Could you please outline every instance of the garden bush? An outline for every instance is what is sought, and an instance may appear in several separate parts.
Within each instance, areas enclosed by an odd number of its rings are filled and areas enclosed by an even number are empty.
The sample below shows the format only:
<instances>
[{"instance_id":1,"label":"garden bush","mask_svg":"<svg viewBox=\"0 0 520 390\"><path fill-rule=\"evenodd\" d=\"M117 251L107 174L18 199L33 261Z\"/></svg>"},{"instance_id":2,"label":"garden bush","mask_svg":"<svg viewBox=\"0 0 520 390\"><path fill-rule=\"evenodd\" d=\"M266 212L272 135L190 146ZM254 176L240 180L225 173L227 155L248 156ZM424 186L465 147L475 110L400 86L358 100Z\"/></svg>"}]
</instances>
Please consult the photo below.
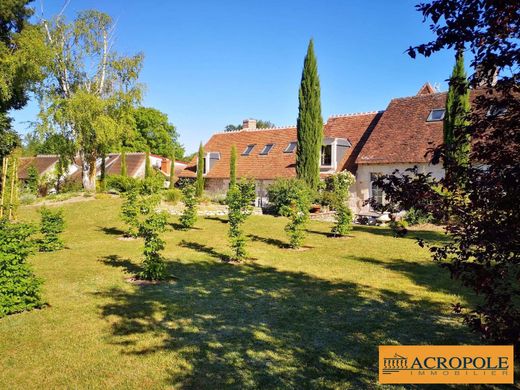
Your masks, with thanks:
<instances>
[{"instance_id":1,"label":"garden bush","mask_svg":"<svg viewBox=\"0 0 520 390\"><path fill-rule=\"evenodd\" d=\"M18 223L11 223L4 219L0 221L0 317L14 313L41 307L43 304L40 291L41 281L35 277L27 261L28 256L34 251L34 241L31 239L36 230L34 226L28 224Z\"/></svg>"},{"instance_id":2,"label":"garden bush","mask_svg":"<svg viewBox=\"0 0 520 390\"><path fill-rule=\"evenodd\" d=\"M400 237L404 237L408 232L407 228L408 224L405 220L401 220L395 221L397 220L392 220L389 224L394 236L395 237L399 238Z\"/></svg>"},{"instance_id":3,"label":"garden bush","mask_svg":"<svg viewBox=\"0 0 520 390\"><path fill-rule=\"evenodd\" d=\"M64 230L65 224L63 214L63 210L60 209L54 210L44 207L43 206L40 210L41 219L40 232L42 236L38 241L39 252L50 252L62 249L64 245L60 235Z\"/></svg>"},{"instance_id":4,"label":"garden bush","mask_svg":"<svg viewBox=\"0 0 520 390\"><path fill-rule=\"evenodd\" d=\"M289 206L293 198L293 194L301 191L307 192L307 197L309 200L309 206L314 196L311 194L311 190L308 189L303 181L295 179L291 179L279 178L267 188L270 211L277 215L282 215L281 211L284 206Z\"/></svg>"},{"instance_id":5,"label":"garden bush","mask_svg":"<svg viewBox=\"0 0 520 390\"><path fill-rule=\"evenodd\" d=\"M180 223L183 229L187 230L191 228L195 225L197 218L197 207L198 201L196 195L196 186L190 182L184 183L182 188L183 200L185 207L182 214L180 218Z\"/></svg>"},{"instance_id":6,"label":"garden bush","mask_svg":"<svg viewBox=\"0 0 520 390\"><path fill-rule=\"evenodd\" d=\"M434 221L433 215L430 214L422 210L413 208L410 208L406 213L405 217L404 218L406 222L410 225L416 225L420 224L433 223Z\"/></svg>"},{"instance_id":7,"label":"garden bush","mask_svg":"<svg viewBox=\"0 0 520 390\"><path fill-rule=\"evenodd\" d=\"M326 180L325 192L329 194L330 204L335 211L335 218L336 222L332 229L332 234L342 236L346 235L352 228L353 214L348 205L349 190L351 185L355 182L355 177L349 171L344 171L329 176Z\"/></svg>"},{"instance_id":8,"label":"garden bush","mask_svg":"<svg viewBox=\"0 0 520 390\"><path fill-rule=\"evenodd\" d=\"M181 190L174 188L163 191L163 198L166 202L174 204L178 203L182 198L182 194Z\"/></svg>"},{"instance_id":9,"label":"garden bush","mask_svg":"<svg viewBox=\"0 0 520 390\"><path fill-rule=\"evenodd\" d=\"M226 200L228 207L229 230L228 234L230 241L230 245L233 251L233 260L242 260L246 255L245 247L246 243L246 238L241 228L241 226L252 212L253 208L253 203L256 197L255 186L255 182L252 180L243 180L238 183L232 185L228 192Z\"/></svg>"},{"instance_id":10,"label":"garden bush","mask_svg":"<svg viewBox=\"0 0 520 390\"><path fill-rule=\"evenodd\" d=\"M106 177L106 186L107 190L112 190L116 191L120 193L124 193L129 192L133 190L138 190L141 184L141 180L132 177L115 175L111 175Z\"/></svg>"}]
</instances>

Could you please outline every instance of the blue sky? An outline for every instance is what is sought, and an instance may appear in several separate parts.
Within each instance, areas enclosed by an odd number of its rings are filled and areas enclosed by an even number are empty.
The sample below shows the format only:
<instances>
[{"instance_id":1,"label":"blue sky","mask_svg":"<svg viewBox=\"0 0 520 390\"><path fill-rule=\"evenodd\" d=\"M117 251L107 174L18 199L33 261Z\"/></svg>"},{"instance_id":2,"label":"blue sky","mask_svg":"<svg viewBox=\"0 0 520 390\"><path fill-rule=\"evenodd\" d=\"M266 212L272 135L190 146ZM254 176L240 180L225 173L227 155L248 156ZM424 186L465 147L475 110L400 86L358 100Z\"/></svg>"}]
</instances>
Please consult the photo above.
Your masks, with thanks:
<instances>
[{"instance_id":1,"label":"blue sky","mask_svg":"<svg viewBox=\"0 0 520 390\"><path fill-rule=\"evenodd\" d=\"M200 142L208 139L213 132L222 130L229 123L237 124L248 117L269 120L279 126L296 124L298 91L304 57L309 39L314 38L321 83L322 109L324 119L331 115L384 109L391 98L415 94L424 82L438 83L442 91L447 88L446 81L453 64L453 53L444 52L427 59L422 58L412 59L404 53L407 47L431 39L432 35L414 6L418 1L359 0L287 1L264 0L260 1L221 0L207 1L157 1L119 0L103 1L72 0L65 13L70 20L79 10L95 8L108 13L117 21L116 50L127 55L142 51L146 57L140 81L147 85L143 105L154 107L168 114L188 152L194 151ZM23 134L29 131L25 122L36 120L37 106L33 102L24 109L13 113L16 129ZM44 13L49 16L61 9L63 2L55 0L43 3ZM34 5L40 13L41 0L35 0Z\"/></svg>"}]
</instances>

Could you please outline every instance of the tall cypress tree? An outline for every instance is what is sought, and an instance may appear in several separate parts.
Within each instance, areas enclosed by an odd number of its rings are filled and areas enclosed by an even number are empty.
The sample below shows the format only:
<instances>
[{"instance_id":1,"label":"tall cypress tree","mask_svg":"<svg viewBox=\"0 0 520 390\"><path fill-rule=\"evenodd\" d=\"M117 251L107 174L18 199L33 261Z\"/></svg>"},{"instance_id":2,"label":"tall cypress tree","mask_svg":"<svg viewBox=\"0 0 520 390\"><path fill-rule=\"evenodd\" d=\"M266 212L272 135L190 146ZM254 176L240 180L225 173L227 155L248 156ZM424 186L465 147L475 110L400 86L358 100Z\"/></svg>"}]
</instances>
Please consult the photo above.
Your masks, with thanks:
<instances>
[{"instance_id":1,"label":"tall cypress tree","mask_svg":"<svg viewBox=\"0 0 520 390\"><path fill-rule=\"evenodd\" d=\"M121 176L126 177L127 175L127 170L126 157L126 153L124 149L123 149L120 156L121 160L121 173L120 171Z\"/></svg>"},{"instance_id":2,"label":"tall cypress tree","mask_svg":"<svg viewBox=\"0 0 520 390\"><path fill-rule=\"evenodd\" d=\"M236 145L233 144L231 149L230 164L230 187L236 185L236 162L237 154Z\"/></svg>"},{"instance_id":3,"label":"tall cypress tree","mask_svg":"<svg viewBox=\"0 0 520 390\"><path fill-rule=\"evenodd\" d=\"M446 109L443 126L444 134L445 154L444 165L447 177L451 180L461 181L460 173L456 173L451 171L458 171L457 167L463 167L467 165L469 161L469 152L470 144L469 137L465 128L469 125L468 116L470 109L470 94L469 85L464 67L464 60L462 52L457 52L456 60L449 83L449 88L446 100Z\"/></svg>"},{"instance_id":4,"label":"tall cypress tree","mask_svg":"<svg viewBox=\"0 0 520 390\"><path fill-rule=\"evenodd\" d=\"M196 196L200 198L202 196L204 189L204 179L203 175L204 169L204 149L202 144L201 142L199 147L198 154L197 169L196 190Z\"/></svg>"},{"instance_id":5,"label":"tall cypress tree","mask_svg":"<svg viewBox=\"0 0 520 390\"><path fill-rule=\"evenodd\" d=\"M175 176L175 148L174 151L172 154L171 158L170 171L169 184L169 188L172 189L174 188Z\"/></svg>"},{"instance_id":6,"label":"tall cypress tree","mask_svg":"<svg viewBox=\"0 0 520 390\"><path fill-rule=\"evenodd\" d=\"M296 165L296 170L297 176L305 181L310 188L316 189L319 183L320 163L320 156L323 139L323 121L321 113L320 90L319 78L316 58L314 52L313 40L311 38L308 48L304 63L299 94L299 110L297 122L297 137L298 143Z\"/></svg>"},{"instance_id":7,"label":"tall cypress tree","mask_svg":"<svg viewBox=\"0 0 520 390\"><path fill-rule=\"evenodd\" d=\"M145 178L147 178L151 177L153 172L152 171L150 160L150 155L149 151L147 151L145 157L146 158L145 163Z\"/></svg>"}]
</instances>

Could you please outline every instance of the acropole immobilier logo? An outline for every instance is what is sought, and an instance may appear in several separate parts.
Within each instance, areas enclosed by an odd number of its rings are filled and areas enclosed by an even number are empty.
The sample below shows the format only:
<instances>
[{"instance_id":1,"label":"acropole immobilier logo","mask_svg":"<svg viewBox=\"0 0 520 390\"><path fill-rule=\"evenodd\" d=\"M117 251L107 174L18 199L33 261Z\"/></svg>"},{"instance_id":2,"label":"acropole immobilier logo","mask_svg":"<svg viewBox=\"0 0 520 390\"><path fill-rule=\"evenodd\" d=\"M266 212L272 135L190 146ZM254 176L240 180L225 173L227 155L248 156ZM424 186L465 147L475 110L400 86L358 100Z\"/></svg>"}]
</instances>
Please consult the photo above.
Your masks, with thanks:
<instances>
[{"instance_id":1,"label":"acropole immobilier logo","mask_svg":"<svg viewBox=\"0 0 520 390\"><path fill-rule=\"evenodd\" d=\"M514 375L513 346L439 346L425 345L403 346L388 346L379 346L379 383L384 384L417 384L421 383L442 384L464 383L469 384L514 384Z\"/></svg>"}]
</instances>

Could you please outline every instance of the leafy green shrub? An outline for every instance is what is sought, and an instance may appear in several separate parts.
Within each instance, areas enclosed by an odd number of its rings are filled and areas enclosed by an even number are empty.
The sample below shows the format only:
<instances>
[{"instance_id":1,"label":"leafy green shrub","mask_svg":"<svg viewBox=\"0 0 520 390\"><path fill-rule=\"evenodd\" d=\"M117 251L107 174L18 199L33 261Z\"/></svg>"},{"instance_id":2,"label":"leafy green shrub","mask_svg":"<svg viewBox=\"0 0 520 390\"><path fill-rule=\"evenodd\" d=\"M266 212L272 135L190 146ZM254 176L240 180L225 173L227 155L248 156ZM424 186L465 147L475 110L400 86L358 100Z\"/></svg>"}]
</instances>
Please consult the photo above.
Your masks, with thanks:
<instances>
[{"instance_id":1,"label":"leafy green shrub","mask_svg":"<svg viewBox=\"0 0 520 390\"><path fill-rule=\"evenodd\" d=\"M0 317L14 313L41 307L43 304L40 291L41 281L34 276L27 261L28 256L33 252L34 246L34 242L30 239L36 230L34 226L20 223L11 223L5 220L0 220Z\"/></svg>"},{"instance_id":2,"label":"leafy green shrub","mask_svg":"<svg viewBox=\"0 0 520 390\"><path fill-rule=\"evenodd\" d=\"M39 252L50 252L62 249L64 245L62 240L59 235L64 231L65 224L63 214L63 210L60 209L54 210L44 207L43 206L40 210L41 219L40 230L42 237L39 241Z\"/></svg>"},{"instance_id":3,"label":"leafy green shrub","mask_svg":"<svg viewBox=\"0 0 520 390\"><path fill-rule=\"evenodd\" d=\"M332 234L342 236L347 234L352 228L353 214L348 205L349 190L351 185L355 182L355 177L349 171L344 171L328 176L325 183L326 184L324 192L328 193L331 202L331 206L336 212L335 216L336 222L332 229Z\"/></svg>"},{"instance_id":4,"label":"leafy green shrub","mask_svg":"<svg viewBox=\"0 0 520 390\"><path fill-rule=\"evenodd\" d=\"M163 199L167 202L174 204L178 203L182 198L182 192L178 189L173 188L163 191Z\"/></svg>"},{"instance_id":5,"label":"leafy green shrub","mask_svg":"<svg viewBox=\"0 0 520 390\"><path fill-rule=\"evenodd\" d=\"M408 224L405 220L401 220L397 221L394 220L389 223L389 225L393 233L394 237L404 237L408 232L407 228Z\"/></svg>"},{"instance_id":6,"label":"leafy green shrub","mask_svg":"<svg viewBox=\"0 0 520 390\"><path fill-rule=\"evenodd\" d=\"M163 175L157 172L152 169L150 172L148 177L141 181L141 193L150 195L155 194L164 189L164 185L165 179Z\"/></svg>"},{"instance_id":7,"label":"leafy green shrub","mask_svg":"<svg viewBox=\"0 0 520 390\"><path fill-rule=\"evenodd\" d=\"M295 192L301 192L303 186L305 186L304 182L296 179L292 179L279 178L275 182L268 186L267 190L269 203L270 208L275 215L282 215L281 210L284 206L289 206L291 201L293 198L292 194ZM311 189L307 189L309 204L312 202L313 197Z\"/></svg>"},{"instance_id":8,"label":"leafy green shrub","mask_svg":"<svg viewBox=\"0 0 520 390\"><path fill-rule=\"evenodd\" d=\"M59 192L62 193L79 192L83 190L81 181L70 179L72 178L65 177L63 181L60 184L59 188Z\"/></svg>"},{"instance_id":9,"label":"leafy green shrub","mask_svg":"<svg viewBox=\"0 0 520 390\"><path fill-rule=\"evenodd\" d=\"M417 209L413 208L410 208L406 213L405 217L404 218L406 222L410 225L417 225L419 224L434 223L434 216L422 210Z\"/></svg>"},{"instance_id":10,"label":"leafy green shrub","mask_svg":"<svg viewBox=\"0 0 520 390\"><path fill-rule=\"evenodd\" d=\"M246 255L245 246L246 242L246 238L243 233L241 226L252 212L253 208L253 203L256 197L255 186L255 182L251 180L243 180L238 183L232 185L227 194L226 202L228 206L229 229L228 234L230 240L230 244L233 251L233 259L238 260L242 260Z\"/></svg>"},{"instance_id":11,"label":"leafy green shrub","mask_svg":"<svg viewBox=\"0 0 520 390\"><path fill-rule=\"evenodd\" d=\"M183 213L180 218L180 223L182 227L186 230L192 228L196 222L197 218L197 207L196 186L190 182L185 182L182 188L183 200L185 207Z\"/></svg>"},{"instance_id":12,"label":"leafy green shrub","mask_svg":"<svg viewBox=\"0 0 520 390\"><path fill-rule=\"evenodd\" d=\"M309 210L311 203L312 195L306 184L302 180L296 179L289 179L290 183L284 186L284 188L291 188L291 191L280 191L275 201L281 205L279 212L282 216L288 217L290 222L286 225L285 230L289 235L290 245L293 248L299 248L303 241L305 234L305 226L309 218Z\"/></svg>"},{"instance_id":13,"label":"leafy green shrub","mask_svg":"<svg viewBox=\"0 0 520 390\"><path fill-rule=\"evenodd\" d=\"M107 190L114 190L120 193L124 193L139 189L141 185L141 180L126 176L112 175L106 177L106 186Z\"/></svg>"}]
</instances>

